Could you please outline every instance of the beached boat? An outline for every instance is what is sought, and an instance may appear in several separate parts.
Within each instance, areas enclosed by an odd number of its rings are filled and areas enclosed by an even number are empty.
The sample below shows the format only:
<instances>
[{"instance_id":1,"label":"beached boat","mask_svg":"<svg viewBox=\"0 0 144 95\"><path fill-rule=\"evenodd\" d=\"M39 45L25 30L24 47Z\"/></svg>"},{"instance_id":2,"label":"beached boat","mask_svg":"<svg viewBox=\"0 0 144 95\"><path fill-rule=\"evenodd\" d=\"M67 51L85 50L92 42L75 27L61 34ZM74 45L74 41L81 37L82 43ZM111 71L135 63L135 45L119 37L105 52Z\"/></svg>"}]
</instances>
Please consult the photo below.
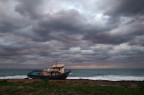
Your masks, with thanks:
<instances>
[{"instance_id":1,"label":"beached boat","mask_svg":"<svg viewBox=\"0 0 144 95\"><path fill-rule=\"evenodd\" d=\"M71 71L66 71L65 73L64 64L54 64L53 66L47 69L41 70L36 70L32 71L27 74L28 78L38 79L42 79L57 80L61 80L66 79Z\"/></svg>"}]
</instances>

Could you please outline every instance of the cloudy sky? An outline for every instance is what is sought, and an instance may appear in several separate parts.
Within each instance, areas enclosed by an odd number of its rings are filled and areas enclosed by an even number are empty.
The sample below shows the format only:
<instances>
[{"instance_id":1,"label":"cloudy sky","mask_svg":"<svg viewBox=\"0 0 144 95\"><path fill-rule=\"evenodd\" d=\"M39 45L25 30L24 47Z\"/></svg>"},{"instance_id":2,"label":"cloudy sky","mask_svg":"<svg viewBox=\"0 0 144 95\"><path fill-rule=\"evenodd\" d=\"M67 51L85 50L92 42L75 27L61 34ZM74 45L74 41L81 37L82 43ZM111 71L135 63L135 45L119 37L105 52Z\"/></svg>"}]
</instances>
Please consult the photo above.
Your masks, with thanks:
<instances>
[{"instance_id":1,"label":"cloudy sky","mask_svg":"<svg viewBox=\"0 0 144 95\"><path fill-rule=\"evenodd\" d=\"M144 68L144 0L0 0L0 68L44 68L53 64L57 61L65 64L67 68Z\"/></svg>"}]
</instances>

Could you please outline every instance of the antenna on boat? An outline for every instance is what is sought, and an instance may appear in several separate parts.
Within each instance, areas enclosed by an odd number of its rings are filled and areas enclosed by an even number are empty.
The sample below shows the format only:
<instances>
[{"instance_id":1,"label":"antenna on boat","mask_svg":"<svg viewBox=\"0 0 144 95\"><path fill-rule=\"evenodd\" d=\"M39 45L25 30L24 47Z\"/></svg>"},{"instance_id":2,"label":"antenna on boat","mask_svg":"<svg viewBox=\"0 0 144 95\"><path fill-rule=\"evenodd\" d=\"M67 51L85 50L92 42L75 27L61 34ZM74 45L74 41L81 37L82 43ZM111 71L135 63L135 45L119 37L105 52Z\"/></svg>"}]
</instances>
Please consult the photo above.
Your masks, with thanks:
<instances>
[{"instance_id":1,"label":"antenna on boat","mask_svg":"<svg viewBox=\"0 0 144 95\"><path fill-rule=\"evenodd\" d=\"M57 66L57 59L56 61L56 68Z\"/></svg>"}]
</instances>

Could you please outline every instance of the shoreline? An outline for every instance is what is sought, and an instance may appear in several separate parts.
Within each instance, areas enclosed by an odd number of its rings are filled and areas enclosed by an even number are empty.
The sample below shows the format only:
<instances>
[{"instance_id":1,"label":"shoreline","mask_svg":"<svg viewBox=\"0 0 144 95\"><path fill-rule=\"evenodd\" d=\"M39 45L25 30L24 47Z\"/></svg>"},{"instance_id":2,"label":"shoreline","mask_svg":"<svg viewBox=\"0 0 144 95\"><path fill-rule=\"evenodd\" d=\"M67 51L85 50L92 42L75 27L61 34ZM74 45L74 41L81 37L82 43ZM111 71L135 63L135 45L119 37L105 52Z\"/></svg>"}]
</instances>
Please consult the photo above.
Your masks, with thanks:
<instances>
[{"instance_id":1,"label":"shoreline","mask_svg":"<svg viewBox=\"0 0 144 95\"><path fill-rule=\"evenodd\" d=\"M139 86L139 84L144 83L144 81L117 81L101 80L96 80L80 79L67 79L65 80L48 80L48 82L49 82L56 85L68 84L72 85L70 84L74 85L78 85L91 86L114 86L119 87L130 88L134 88ZM41 81L45 81L47 80L37 79L0 79L0 82L7 82L18 83L22 83L26 84L39 82Z\"/></svg>"},{"instance_id":2,"label":"shoreline","mask_svg":"<svg viewBox=\"0 0 144 95\"><path fill-rule=\"evenodd\" d=\"M115 81L97 80L89 80L81 79L75 80L77 79L58 80L51 80L33 79L2 79L4 80L0 80L0 95L144 95L144 81Z\"/></svg>"}]
</instances>

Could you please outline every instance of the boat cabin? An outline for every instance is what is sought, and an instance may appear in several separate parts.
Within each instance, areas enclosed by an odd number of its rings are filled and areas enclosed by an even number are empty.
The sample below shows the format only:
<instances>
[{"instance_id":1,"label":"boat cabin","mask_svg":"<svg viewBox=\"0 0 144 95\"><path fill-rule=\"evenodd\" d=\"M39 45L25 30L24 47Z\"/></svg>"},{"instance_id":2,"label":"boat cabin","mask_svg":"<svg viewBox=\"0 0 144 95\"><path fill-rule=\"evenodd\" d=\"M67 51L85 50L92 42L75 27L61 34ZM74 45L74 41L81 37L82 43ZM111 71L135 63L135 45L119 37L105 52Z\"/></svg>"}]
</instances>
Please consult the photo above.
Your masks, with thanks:
<instances>
[{"instance_id":1,"label":"boat cabin","mask_svg":"<svg viewBox=\"0 0 144 95\"><path fill-rule=\"evenodd\" d=\"M54 64L54 65L46 70L45 69L42 73L41 71L41 75L48 76L54 76L59 74L64 73L64 64Z\"/></svg>"},{"instance_id":2,"label":"boat cabin","mask_svg":"<svg viewBox=\"0 0 144 95\"><path fill-rule=\"evenodd\" d=\"M54 64L51 68L52 70L57 71L61 73L64 73L64 64Z\"/></svg>"}]
</instances>

